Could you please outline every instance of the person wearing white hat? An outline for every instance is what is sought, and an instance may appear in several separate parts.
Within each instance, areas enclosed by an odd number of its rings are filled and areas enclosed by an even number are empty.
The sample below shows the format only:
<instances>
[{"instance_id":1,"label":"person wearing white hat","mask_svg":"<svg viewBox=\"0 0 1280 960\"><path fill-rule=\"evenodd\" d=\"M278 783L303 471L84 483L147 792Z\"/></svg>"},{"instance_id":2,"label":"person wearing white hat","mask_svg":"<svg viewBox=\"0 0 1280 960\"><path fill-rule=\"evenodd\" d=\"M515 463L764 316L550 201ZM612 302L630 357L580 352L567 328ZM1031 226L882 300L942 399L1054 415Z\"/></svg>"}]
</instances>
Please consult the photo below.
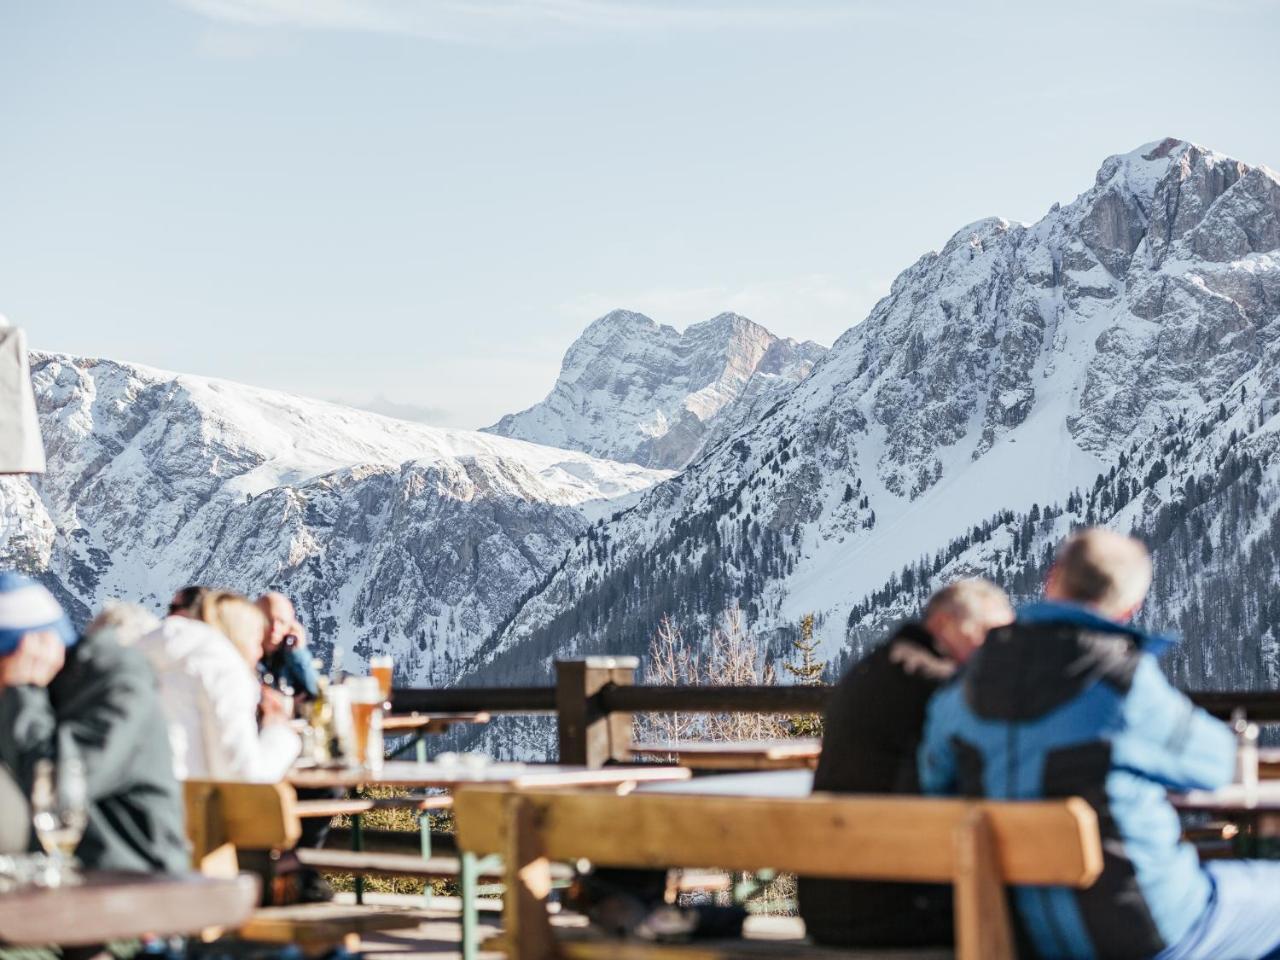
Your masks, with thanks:
<instances>
[{"instance_id":1,"label":"person wearing white hat","mask_svg":"<svg viewBox=\"0 0 1280 960\"><path fill-rule=\"evenodd\" d=\"M142 654L101 635L81 640L50 590L26 575L0 571L0 768L29 798L37 762L48 759L58 763L75 756L84 767L88 792L88 823L75 856L88 868L156 872L181 872L189 868L180 789L175 778L154 674Z\"/></svg>"}]
</instances>

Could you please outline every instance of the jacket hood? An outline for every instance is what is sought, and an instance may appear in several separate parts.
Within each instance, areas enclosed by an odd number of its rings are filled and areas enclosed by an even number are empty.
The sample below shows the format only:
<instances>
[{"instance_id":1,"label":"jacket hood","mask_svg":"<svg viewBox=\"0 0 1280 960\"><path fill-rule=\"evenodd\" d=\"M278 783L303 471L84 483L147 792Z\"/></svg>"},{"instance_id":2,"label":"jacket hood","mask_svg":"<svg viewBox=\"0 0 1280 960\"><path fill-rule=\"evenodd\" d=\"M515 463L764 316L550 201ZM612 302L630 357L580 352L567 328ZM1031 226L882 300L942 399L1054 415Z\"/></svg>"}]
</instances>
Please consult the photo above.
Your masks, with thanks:
<instances>
[{"instance_id":1,"label":"jacket hood","mask_svg":"<svg viewBox=\"0 0 1280 960\"><path fill-rule=\"evenodd\" d=\"M1020 610L1016 623L993 630L962 673L966 701L975 714L986 719L1016 721L1033 720L1072 700L1093 683L1105 682L1127 692L1142 654L1168 647L1168 638L1151 636L1132 626L1116 623L1079 606L1057 603L1038 603Z\"/></svg>"},{"instance_id":2,"label":"jacket hood","mask_svg":"<svg viewBox=\"0 0 1280 960\"><path fill-rule=\"evenodd\" d=\"M1022 607L1018 613L1017 621L1023 623L1039 623L1054 622L1072 624L1102 633L1122 634L1131 638L1134 644L1144 652L1159 656L1178 643L1177 637L1171 634L1148 633L1130 624L1118 623L1082 605L1056 601L1042 601Z\"/></svg>"}]
</instances>

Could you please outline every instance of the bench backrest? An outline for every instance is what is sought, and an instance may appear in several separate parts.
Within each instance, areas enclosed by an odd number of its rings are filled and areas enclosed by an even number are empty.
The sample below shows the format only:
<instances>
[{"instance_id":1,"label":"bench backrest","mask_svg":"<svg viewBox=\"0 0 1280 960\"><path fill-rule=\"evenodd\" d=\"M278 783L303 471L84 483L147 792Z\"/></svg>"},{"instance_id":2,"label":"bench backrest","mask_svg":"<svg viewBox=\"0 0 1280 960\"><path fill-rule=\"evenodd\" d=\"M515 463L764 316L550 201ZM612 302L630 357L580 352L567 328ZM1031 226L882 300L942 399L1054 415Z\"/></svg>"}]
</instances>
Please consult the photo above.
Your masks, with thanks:
<instances>
[{"instance_id":1,"label":"bench backrest","mask_svg":"<svg viewBox=\"0 0 1280 960\"><path fill-rule=\"evenodd\" d=\"M508 895L525 901L508 900L507 926L522 930L535 945L542 934L528 932L540 926L529 900L542 896L538 862L584 858L600 865L622 867L716 867L728 870L776 869L816 877L954 883L957 890L957 948L958 956L989 959L1012 955L1012 937L1005 908L1004 884L1088 887L1102 871L1102 852L1095 813L1083 799L1016 802L989 802L911 797L824 795L788 799L645 793L622 796L590 791L514 791L478 786L457 791L454 808L460 848L478 854L502 853L508 860Z\"/></svg>"},{"instance_id":2,"label":"bench backrest","mask_svg":"<svg viewBox=\"0 0 1280 960\"><path fill-rule=\"evenodd\" d=\"M522 792L537 811L541 841L547 857L559 860L585 859L606 866L716 867L728 870L775 869L812 876L934 882L951 882L956 870L955 830L978 809L987 814L994 835L1001 877L1011 884L1089 886L1101 871L1102 858L1095 813L1081 798L1047 801L976 803L964 800L905 797L818 795L788 799L636 793L624 796L584 791ZM499 789L464 788L454 797L459 846L477 853L501 853L505 844L504 800L511 792Z\"/></svg>"},{"instance_id":3,"label":"bench backrest","mask_svg":"<svg viewBox=\"0 0 1280 960\"><path fill-rule=\"evenodd\" d=\"M188 837L192 847L193 866L204 873L220 875L234 873L237 867L236 850L268 850L293 848L300 836L300 822L296 809L296 793L290 785L278 783L250 783L191 780L183 783Z\"/></svg>"}]
</instances>

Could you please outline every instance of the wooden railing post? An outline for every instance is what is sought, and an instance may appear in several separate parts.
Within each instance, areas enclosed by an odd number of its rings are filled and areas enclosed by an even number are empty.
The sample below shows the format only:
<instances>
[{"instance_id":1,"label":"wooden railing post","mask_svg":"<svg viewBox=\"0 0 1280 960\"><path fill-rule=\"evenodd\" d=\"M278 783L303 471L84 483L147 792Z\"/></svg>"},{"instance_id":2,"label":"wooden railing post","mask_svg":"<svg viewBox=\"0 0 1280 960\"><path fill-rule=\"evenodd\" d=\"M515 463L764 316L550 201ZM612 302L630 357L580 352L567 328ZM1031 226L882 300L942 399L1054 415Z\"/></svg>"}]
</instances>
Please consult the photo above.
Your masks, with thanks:
<instances>
[{"instance_id":1,"label":"wooden railing post","mask_svg":"<svg viewBox=\"0 0 1280 960\"><path fill-rule=\"evenodd\" d=\"M589 657L584 659L556 662L557 679L556 698L558 719L559 763L601 767L611 760L623 762L631 759L631 713L606 713L600 700L600 691L609 685L628 686L633 684L638 662L636 657Z\"/></svg>"}]
</instances>

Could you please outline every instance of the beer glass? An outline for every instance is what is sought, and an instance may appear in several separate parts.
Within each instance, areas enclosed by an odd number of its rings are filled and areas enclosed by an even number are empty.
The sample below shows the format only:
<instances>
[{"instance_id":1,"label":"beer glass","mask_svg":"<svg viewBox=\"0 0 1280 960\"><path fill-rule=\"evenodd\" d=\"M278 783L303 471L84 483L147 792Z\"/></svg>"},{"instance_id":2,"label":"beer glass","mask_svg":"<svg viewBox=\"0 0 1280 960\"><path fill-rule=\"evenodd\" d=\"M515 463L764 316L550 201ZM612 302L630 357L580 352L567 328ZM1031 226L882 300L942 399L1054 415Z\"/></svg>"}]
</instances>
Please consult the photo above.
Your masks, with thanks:
<instances>
[{"instance_id":1,"label":"beer glass","mask_svg":"<svg viewBox=\"0 0 1280 960\"><path fill-rule=\"evenodd\" d=\"M375 677L349 678L345 685L350 693L353 742L356 763L363 768L375 772L381 768L383 758L382 729L382 717L383 701L380 683Z\"/></svg>"},{"instance_id":2,"label":"beer glass","mask_svg":"<svg viewBox=\"0 0 1280 960\"><path fill-rule=\"evenodd\" d=\"M393 684L393 660L391 656L383 654L372 657L369 662L369 668L371 676L377 679L380 685L382 700L389 710L391 693Z\"/></svg>"}]
</instances>

